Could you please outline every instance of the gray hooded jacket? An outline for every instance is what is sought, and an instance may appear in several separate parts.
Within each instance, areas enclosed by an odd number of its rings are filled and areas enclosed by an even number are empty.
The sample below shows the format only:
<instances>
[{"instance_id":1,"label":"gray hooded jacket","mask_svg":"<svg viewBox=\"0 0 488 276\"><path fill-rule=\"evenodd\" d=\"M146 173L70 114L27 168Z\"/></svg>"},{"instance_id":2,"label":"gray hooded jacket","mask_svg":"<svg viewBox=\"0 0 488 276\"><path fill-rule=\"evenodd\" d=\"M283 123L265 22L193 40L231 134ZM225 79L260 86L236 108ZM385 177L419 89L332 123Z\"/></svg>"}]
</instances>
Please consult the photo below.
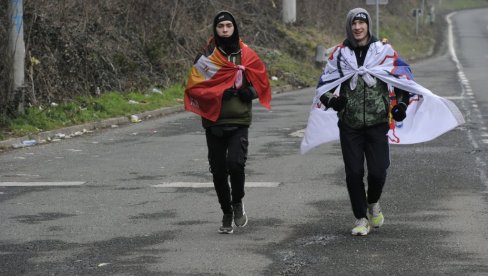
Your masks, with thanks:
<instances>
[{"instance_id":1,"label":"gray hooded jacket","mask_svg":"<svg viewBox=\"0 0 488 276\"><path fill-rule=\"evenodd\" d=\"M367 14L368 20L368 34L370 38L370 41L373 37L373 36L371 32L372 24L371 18L369 14L365 9L361 8L355 8L351 10L347 13L345 25L346 23L346 31L347 39L350 43L353 49L354 48L358 47L356 40L354 38L352 30L352 24L354 17L360 13L364 13Z\"/></svg>"},{"instance_id":2,"label":"gray hooded jacket","mask_svg":"<svg viewBox=\"0 0 488 276\"><path fill-rule=\"evenodd\" d=\"M361 77L359 78L357 86L355 90L351 90L349 85L342 85L340 95L346 97L348 101L345 107L338 112L339 120L352 128L357 129L373 126L380 124L387 123L389 114L389 94L387 86L385 82L378 80L377 84L372 87L368 87ZM360 48L353 36L352 25L353 20L359 13L363 13L367 15L369 40L364 47L366 51L371 43L377 40L371 33L371 18L366 10L361 8L355 8L348 12L346 19L346 28L347 38L343 43L352 50ZM333 91L330 91L321 97L321 101L327 106L329 100ZM399 90L396 95L400 102L402 97L407 93ZM404 102L408 103L408 99Z\"/></svg>"}]
</instances>

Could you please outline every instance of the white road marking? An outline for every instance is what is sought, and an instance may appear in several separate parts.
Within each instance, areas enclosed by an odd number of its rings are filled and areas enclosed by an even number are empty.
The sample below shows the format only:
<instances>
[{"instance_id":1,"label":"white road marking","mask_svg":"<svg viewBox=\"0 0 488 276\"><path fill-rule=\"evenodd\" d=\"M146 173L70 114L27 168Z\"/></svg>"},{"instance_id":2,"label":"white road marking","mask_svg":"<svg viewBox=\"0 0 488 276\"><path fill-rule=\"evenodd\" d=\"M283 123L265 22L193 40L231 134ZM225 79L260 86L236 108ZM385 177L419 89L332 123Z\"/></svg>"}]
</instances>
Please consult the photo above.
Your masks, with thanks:
<instances>
[{"instance_id":1,"label":"white road marking","mask_svg":"<svg viewBox=\"0 0 488 276\"><path fill-rule=\"evenodd\" d=\"M462 91L461 96L466 96L468 90L471 96L472 89L468 80L463 70L463 66L457 56L454 42L453 25L450 17L456 13L454 12L446 16L446 18L448 25L448 46L451 57L456 66L458 73L459 81L461 82L462 86L461 85ZM488 191L488 177L485 172L486 164L481 158L477 157L476 160L477 168L479 172L481 181L485 184L485 192ZM464 110L471 110L475 112L474 116L478 115L479 120L482 122L482 118L481 114L478 109L476 101L473 101L471 107L467 107L465 103L461 103ZM468 138L475 149L479 149L478 141L474 137L472 131L468 129L467 134ZM466 123L471 123L472 121L469 115L466 119ZM487 139L482 139L481 142L485 144Z\"/></svg>"},{"instance_id":2,"label":"white road marking","mask_svg":"<svg viewBox=\"0 0 488 276\"><path fill-rule=\"evenodd\" d=\"M77 186L85 184L87 182L75 181L71 181L66 182L0 182L0 186L3 187L29 187L48 186Z\"/></svg>"},{"instance_id":3,"label":"white road marking","mask_svg":"<svg viewBox=\"0 0 488 276\"><path fill-rule=\"evenodd\" d=\"M304 137L304 133L305 129L301 129L303 130L299 130L294 132L290 134L290 136L302 138Z\"/></svg>"},{"instance_id":4,"label":"white road marking","mask_svg":"<svg viewBox=\"0 0 488 276\"><path fill-rule=\"evenodd\" d=\"M460 96L444 96L442 97L450 100L461 100L465 98L466 97Z\"/></svg>"},{"instance_id":5,"label":"white road marking","mask_svg":"<svg viewBox=\"0 0 488 276\"><path fill-rule=\"evenodd\" d=\"M161 188L213 188L214 186L215 185L211 182L167 182L160 184L152 185L152 187ZM246 182L244 187L260 187L269 188L278 187L280 184L280 182Z\"/></svg>"},{"instance_id":6,"label":"white road marking","mask_svg":"<svg viewBox=\"0 0 488 276\"><path fill-rule=\"evenodd\" d=\"M31 177L38 177L41 175L35 174L30 174L21 173L17 174L14 175L18 176Z\"/></svg>"}]
</instances>

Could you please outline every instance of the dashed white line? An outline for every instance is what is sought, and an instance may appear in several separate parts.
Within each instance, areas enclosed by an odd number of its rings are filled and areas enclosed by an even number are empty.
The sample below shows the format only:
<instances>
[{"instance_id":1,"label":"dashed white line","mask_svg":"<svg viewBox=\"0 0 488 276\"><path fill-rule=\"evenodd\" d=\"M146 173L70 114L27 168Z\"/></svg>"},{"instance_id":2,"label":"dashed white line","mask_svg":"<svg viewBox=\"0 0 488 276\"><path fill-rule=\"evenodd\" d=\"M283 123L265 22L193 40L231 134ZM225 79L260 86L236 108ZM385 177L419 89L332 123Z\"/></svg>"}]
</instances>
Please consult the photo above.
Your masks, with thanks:
<instances>
[{"instance_id":1,"label":"dashed white line","mask_svg":"<svg viewBox=\"0 0 488 276\"><path fill-rule=\"evenodd\" d=\"M0 182L0 186L3 187L31 187L50 186L79 186L84 184L87 182L75 181L70 181L66 182Z\"/></svg>"},{"instance_id":2,"label":"dashed white line","mask_svg":"<svg viewBox=\"0 0 488 276\"><path fill-rule=\"evenodd\" d=\"M463 67L456 54L454 44L453 25L450 17L456 13L454 12L445 17L448 24L448 46L451 57L457 68L459 80L462 85L461 86L462 91L461 96L464 96L468 93L470 96L472 89L468 80L463 70ZM471 99L471 105L472 105L469 109L463 101L462 105L466 113L468 113L467 119L467 123L471 123L470 117L472 113L469 111L473 111L473 117L476 116L480 122L483 122L482 119L481 113L478 108L478 105L474 99ZM485 191L483 192L488 192L488 178L485 171L486 167L486 163L481 158L477 157L476 160L477 168L480 175L480 179L485 186ZM479 147L477 140L473 136L472 131L468 129L467 134L469 140L475 149L478 149ZM487 139L483 139L479 142L488 143Z\"/></svg>"},{"instance_id":3,"label":"dashed white line","mask_svg":"<svg viewBox=\"0 0 488 276\"><path fill-rule=\"evenodd\" d=\"M442 97L450 100L462 100L466 97L460 96L444 96Z\"/></svg>"},{"instance_id":4,"label":"dashed white line","mask_svg":"<svg viewBox=\"0 0 488 276\"><path fill-rule=\"evenodd\" d=\"M160 184L152 185L152 187L161 188L213 188L214 184L211 182L167 182ZM244 187L251 187L272 188L280 186L280 182L246 182Z\"/></svg>"}]
</instances>

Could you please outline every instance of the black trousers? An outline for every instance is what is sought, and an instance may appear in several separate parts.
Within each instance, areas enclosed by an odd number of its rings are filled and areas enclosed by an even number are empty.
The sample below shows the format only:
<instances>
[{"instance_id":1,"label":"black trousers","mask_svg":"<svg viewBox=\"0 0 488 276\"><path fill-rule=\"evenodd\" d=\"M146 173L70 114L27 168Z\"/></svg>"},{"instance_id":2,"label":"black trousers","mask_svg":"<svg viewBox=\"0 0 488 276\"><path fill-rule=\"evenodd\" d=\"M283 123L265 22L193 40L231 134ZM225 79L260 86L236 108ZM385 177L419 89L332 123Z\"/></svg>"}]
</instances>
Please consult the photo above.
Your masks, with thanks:
<instances>
[{"instance_id":1,"label":"black trousers","mask_svg":"<svg viewBox=\"0 0 488 276\"><path fill-rule=\"evenodd\" d=\"M357 219L362 218L367 216L367 203L376 203L380 199L386 179L387 171L390 164L388 139L386 135L389 128L387 123L371 127L360 129L352 129L339 121L340 139L345 169L347 187L354 215ZM367 176L367 182L368 186L366 191L363 179L365 174L364 163L366 158Z\"/></svg>"},{"instance_id":2,"label":"black trousers","mask_svg":"<svg viewBox=\"0 0 488 276\"><path fill-rule=\"evenodd\" d=\"M206 136L208 151L208 159L210 167L210 172L212 173L214 185L222 211L226 214L232 213L232 204L240 203L245 194L244 190L245 178L245 166L247 158L248 148L248 127L226 126L214 126L206 129ZM230 178L230 187L229 184L229 176Z\"/></svg>"}]
</instances>

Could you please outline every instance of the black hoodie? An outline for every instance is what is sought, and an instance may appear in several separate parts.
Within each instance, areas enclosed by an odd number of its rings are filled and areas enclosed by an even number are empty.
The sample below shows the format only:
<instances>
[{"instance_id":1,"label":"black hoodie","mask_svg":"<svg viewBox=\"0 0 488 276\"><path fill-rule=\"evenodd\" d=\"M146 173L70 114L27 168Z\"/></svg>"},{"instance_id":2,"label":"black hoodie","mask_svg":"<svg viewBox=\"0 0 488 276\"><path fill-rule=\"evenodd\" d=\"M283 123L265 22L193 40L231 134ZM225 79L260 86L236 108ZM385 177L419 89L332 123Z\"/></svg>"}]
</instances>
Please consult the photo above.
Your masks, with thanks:
<instances>
[{"instance_id":1,"label":"black hoodie","mask_svg":"<svg viewBox=\"0 0 488 276\"><path fill-rule=\"evenodd\" d=\"M239 34L237 25L233 15L227 11L220 11L215 17L213 23L213 28L214 40L217 47L227 55L238 52L240 50L239 43ZM216 28L218 23L225 20L229 20L233 23L234 27L234 31L231 37L226 38L220 37L217 34Z\"/></svg>"}]
</instances>

